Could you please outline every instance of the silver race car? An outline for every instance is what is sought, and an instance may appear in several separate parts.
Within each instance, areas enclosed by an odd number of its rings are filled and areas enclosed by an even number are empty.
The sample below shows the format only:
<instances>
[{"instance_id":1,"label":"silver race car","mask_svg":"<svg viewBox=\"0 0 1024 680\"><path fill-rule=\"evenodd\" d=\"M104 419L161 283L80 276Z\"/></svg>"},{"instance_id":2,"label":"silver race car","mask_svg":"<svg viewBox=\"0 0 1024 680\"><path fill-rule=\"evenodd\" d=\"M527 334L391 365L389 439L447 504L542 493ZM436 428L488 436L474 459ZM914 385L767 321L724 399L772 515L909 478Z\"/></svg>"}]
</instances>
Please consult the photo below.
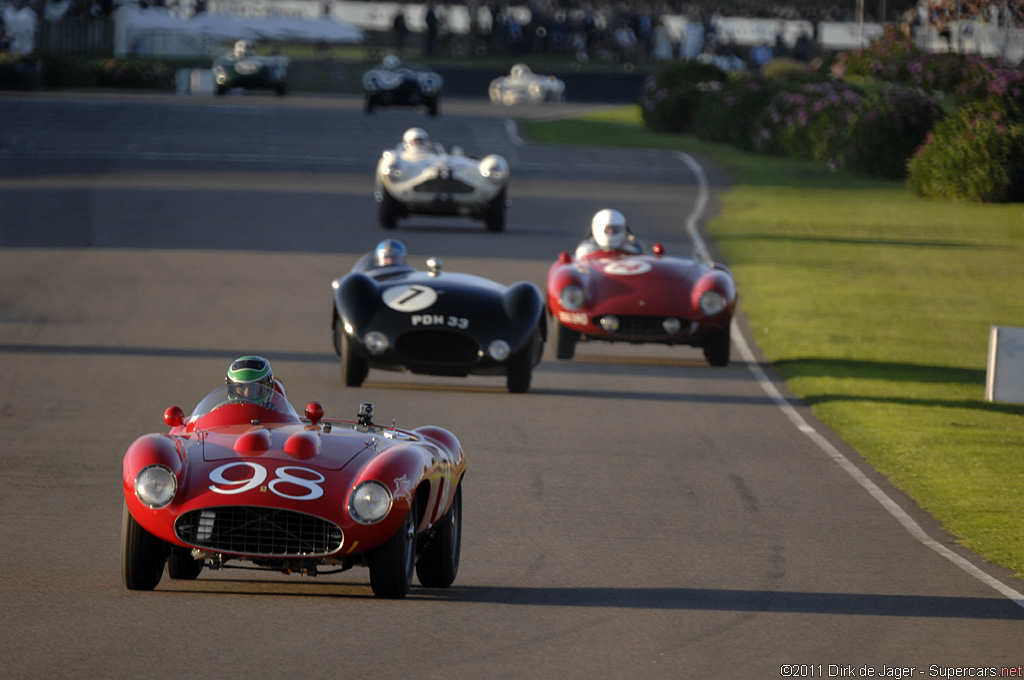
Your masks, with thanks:
<instances>
[{"instance_id":1,"label":"silver race car","mask_svg":"<svg viewBox=\"0 0 1024 680\"><path fill-rule=\"evenodd\" d=\"M506 105L527 104L534 104L565 101L565 83L560 79L553 76L544 76L533 73L529 67L524 64L517 64L512 67L509 75L497 78L491 82L489 89L489 97L493 103Z\"/></svg>"},{"instance_id":2,"label":"silver race car","mask_svg":"<svg viewBox=\"0 0 1024 680\"><path fill-rule=\"evenodd\" d=\"M380 225L386 229L395 229L399 218L414 214L441 216L465 216L485 221L488 231L499 232L504 230L510 172L507 161L499 155L491 154L480 159L469 157L457 146L446 151L441 145L432 143L422 128L411 128L404 133L402 143L394 149L384 151L376 169L375 198L378 204Z\"/></svg>"}]
</instances>

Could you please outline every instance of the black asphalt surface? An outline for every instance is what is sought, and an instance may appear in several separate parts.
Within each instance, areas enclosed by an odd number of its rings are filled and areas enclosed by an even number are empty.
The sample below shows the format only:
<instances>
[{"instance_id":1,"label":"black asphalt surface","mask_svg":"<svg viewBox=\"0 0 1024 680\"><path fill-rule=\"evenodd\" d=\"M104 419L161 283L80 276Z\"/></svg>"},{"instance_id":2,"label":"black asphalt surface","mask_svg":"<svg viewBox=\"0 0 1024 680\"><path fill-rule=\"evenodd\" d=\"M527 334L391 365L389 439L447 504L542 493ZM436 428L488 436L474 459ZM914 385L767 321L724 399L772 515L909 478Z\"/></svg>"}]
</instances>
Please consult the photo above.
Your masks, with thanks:
<instances>
[{"instance_id":1,"label":"black asphalt surface","mask_svg":"<svg viewBox=\"0 0 1024 680\"><path fill-rule=\"evenodd\" d=\"M528 394L507 394L502 377L442 378L373 371L362 389L343 388L330 337L330 283L387 234L404 240L416 265L438 255L447 269L542 286L549 263L579 240L596 209L618 207L645 239L681 253L689 248L683 225L699 194L695 174L676 154L536 146L517 140L508 110L473 101L444 101L439 118L401 109L363 115L359 99L248 96L0 95L0 662L2 678L365 678L720 678L855 677L957 677L949 669L1014 670L1024 662L1024 607L940 554L946 549L998 583L1020 592L1021 584L962 549L794 401L792 411L887 494L940 548L922 543L779 409L735 344L731 366L711 369L696 349L586 344L571 363L556 361L549 346ZM359 402L373 402L378 420L409 428L435 422L459 435L467 452L463 554L458 579L447 591L415 587L405 601L376 601L365 569L314 578L240 570L205 572L194 582L164 580L154 592L128 592L120 581L121 457L135 436L164 429L161 413L174 403L187 411L222 379L230 359L248 352L269 357L297 407L319 399L330 417L354 418ZM423 126L438 141L508 158L513 174L507 232L493 235L467 219L409 218L392 234L379 229L371 196L376 158L410 126ZM711 211L726 179L702 158L711 187ZM516 110L515 115L549 115L541 108Z\"/></svg>"}]
</instances>

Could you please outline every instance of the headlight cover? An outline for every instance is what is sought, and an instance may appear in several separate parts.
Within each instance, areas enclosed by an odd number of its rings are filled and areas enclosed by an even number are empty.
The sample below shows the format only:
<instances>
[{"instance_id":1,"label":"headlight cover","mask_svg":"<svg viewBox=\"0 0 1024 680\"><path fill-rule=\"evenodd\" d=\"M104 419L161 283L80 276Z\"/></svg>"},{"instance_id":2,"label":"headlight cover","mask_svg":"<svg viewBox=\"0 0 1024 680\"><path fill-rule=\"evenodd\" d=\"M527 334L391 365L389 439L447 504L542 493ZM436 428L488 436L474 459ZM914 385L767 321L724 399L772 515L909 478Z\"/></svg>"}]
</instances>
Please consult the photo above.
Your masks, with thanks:
<instances>
[{"instance_id":1,"label":"headlight cover","mask_svg":"<svg viewBox=\"0 0 1024 680\"><path fill-rule=\"evenodd\" d=\"M714 290L708 290L702 294L699 300L700 311L707 316L713 316L724 310L727 304L726 298L720 293Z\"/></svg>"},{"instance_id":2,"label":"headlight cover","mask_svg":"<svg viewBox=\"0 0 1024 680\"><path fill-rule=\"evenodd\" d=\"M367 350L375 356L384 353L389 348L389 342L386 336L382 333L378 331L371 331L364 336L364 344Z\"/></svg>"},{"instance_id":3,"label":"headlight cover","mask_svg":"<svg viewBox=\"0 0 1024 680\"><path fill-rule=\"evenodd\" d=\"M134 486L136 495L143 504L153 509L159 509L168 505L174 497L177 487L177 481L175 475L166 467L162 465L151 465L142 469L136 477Z\"/></svg>"},{"instance_id":4,"label":"headlight cover","mask_svg":"<svg viewBox=\"0 0 1024 680\"><path fill-rule=\"evenodd\" d=\"M495 361L503 361L508 358L510 351L510 347L508 343L502 339L498 339L491 342L488 347L488 353Z\"/></svg>"},{"instance_id":5,"label":"headlight cover","mask_svg":"<svg viewBox=\"0 0 1024 680\"><path fill-rule=\"evenodd\" d=\"M349 514L356 522L366 525L378 522L387 516L392 506L393 498L389 489L380 482L376 481L367 481L358 485L350 495L348 505Z\"/></svg>"},{"instance_id":6,"label":"headlight cover","mask_svg":"<svg viewBox=\"0 0 1024 680\"><path fill-rule=\"evenodd\" d=\"M483 177L496 183L501 183L508 176L508 167L507 163L502 157L495 155L490 155L481 160L479 168L480 173Z\"/></svg>"},{"instance_id":7,"label":"headlight cover","mask_svg":"<svg viewBox=\"0 0 1024 680\"><path fill-rule=\"evenodd\" d=\"M578 310L583 304L585 300L585 294L583 290L579 285L571 284L564 287L559 294L559 302L564 309L572 311Z\"/></svg>"}]
</instances>

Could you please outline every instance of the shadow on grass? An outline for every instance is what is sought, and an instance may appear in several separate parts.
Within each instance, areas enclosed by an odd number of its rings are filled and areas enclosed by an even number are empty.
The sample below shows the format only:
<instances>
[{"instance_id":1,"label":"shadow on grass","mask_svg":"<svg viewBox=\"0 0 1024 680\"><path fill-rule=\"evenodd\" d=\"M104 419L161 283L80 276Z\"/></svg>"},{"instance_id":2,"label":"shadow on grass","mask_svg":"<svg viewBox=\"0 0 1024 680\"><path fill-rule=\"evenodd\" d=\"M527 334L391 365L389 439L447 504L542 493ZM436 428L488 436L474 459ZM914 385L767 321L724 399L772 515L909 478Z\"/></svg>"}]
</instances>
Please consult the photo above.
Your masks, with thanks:
<instances>
[{"instance_id":1,"label":"shadow on grass","mask_svg":"<svg viewBox=\"0 0 1024 680\"><path fill-rule=\"evenodd\" d=\"M890 362L881 362L819 358L781 360L772 364L775 371L786 380L804 377L826 377L830 378L886 381L896 383L914 383L938 385L962 385L977 386L980 396L984 391L986 375L984 370ZM970 409L1010 414L1024 415L1024 405L987 402L980 398L976 400L865 396L846 394L818 394L806 397L804 401L811 405L841 401L886 402L895 404Z\"/></svg>"}]
</instances>

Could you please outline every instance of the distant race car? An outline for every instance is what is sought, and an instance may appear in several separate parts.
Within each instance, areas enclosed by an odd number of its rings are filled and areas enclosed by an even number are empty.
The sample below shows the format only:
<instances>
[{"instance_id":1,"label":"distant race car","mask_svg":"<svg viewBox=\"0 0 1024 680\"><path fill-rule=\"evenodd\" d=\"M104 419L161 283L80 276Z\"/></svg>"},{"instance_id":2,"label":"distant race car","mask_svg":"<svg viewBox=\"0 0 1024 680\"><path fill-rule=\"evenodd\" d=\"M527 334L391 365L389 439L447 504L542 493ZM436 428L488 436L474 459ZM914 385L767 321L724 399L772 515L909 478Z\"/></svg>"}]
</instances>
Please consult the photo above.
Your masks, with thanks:
<instances>
[{"instance_id":1,"label":"distant race car","mask_svg":"<svg viewBox=\"0 0 1024 680\"><path fill-rule=\"evenodd\" d=\"M523 64L516 64L511 68L510 75L497 78L491 82L489 89L489 96L492 103L507 105L563 102L565 98L565 83L560 79L553 76L542 76L533 73L529 67Z\"/></svg>"},{"instance_id":2,"label":"distant race car","mask_svg":"<svg viewBox=\"0 0 1024 680\"><path fill-rule=\"evenodd\" d=\"M467 156L458 146L446 151L441 145L432 143L425 131L419 128L411 128L404 133L402 143L394 149L384 151L377 165L374 196L378 205L379 223L384 229L394 229L399 219L414 214L441 216L466 216L484 221L488 231L501 232L505 228L508 189L510 170L507 161L501 155L491 154L480 159Z\"/></svg>"},{"instance_id":3,"label":"distant race car","mask_svg":"<svg viewBox=\"0 0 1024 680\"><path fill-rule=\"evenodd\" d=\"M169 407L163 417L170 431L141 436L130 445L123 459L124 509L121 542L122 578L129 590L154 590L165 569L171 579L196 579L203 570L220 570L245 561L252 568L314 576L367 566L374 595L381 598L402 598L410 589L414 571L425 588L445 588L454 581L459 567L462 527L462 480L467 464L458 438L442 427L426 426L409 431L372 423L372 404L361 404L356 421L325 419L321 404L310 401L301 419L287 401L277 381L278 390L242 393L231 383L214 390L202 400L187 419L179 407Z\"/></svg>"},{"instance_id":4,"label":"distant race car","mask_svg":"<svg viewBox=\"0 0 1024 680\"><path fill-rule=\"evenodd\" d=\"M597 249L577 257L564 251L549 269L547 277L547 304L551 317L551 341L555 346L557 359L573 359L577 341L597 340L613 342L676 344L700 347L711 366L726 366L730 358L730 326L737 302L737 293L731 273L725 265L697 258L667 256L661 244L655 244L651 252Z\"/></svg>"},{"instance_id":5,"label":"distant race car","mask_svg":"<svg viewBox=\"0 0 1024 680\"><path fill-rule=\"evenodd\" d=\"M414 68L404 65L397 56L389 55L382 61L381 65L365 72L363 76L363 84L365 95L365 109L368 114L379 107L395 106L412 107L425 106L429 115L436 116L439 111L439 100L444 78L431 70L420 67Z\"/></svg>"},{"instance_id":6,"label":"distant race car","mask_svg":"<svg viewBox=\"0 0 1024 680\"><path fill-rule=\"evenodd\" d=\"M444 376L505 375L508 392L519 393L529 390L533 367L540 361L546 332L543 296L534 284L523 281L506 286L479 276L441 271L441 262L435 258L428 260L429 271L421 271L404 264L377 268L367 255L346 276L333 281L334 299L332 318L334 348L341 360L341 373L344 384L353 388L362 384L371 368Z\"/></svg>"},{"instance_id":7,"label":"distant race car","mask_svg":"<svg viewBox=\"0 0 1024 680\"><path fill-rule=\"evenodd\" d=\"M288 93L288 58L281 56L261 56L252 54L248 41L237 41L233 52L216 58L213 64L212 72L216 94L222 95L233 89L242 88L249 90L273 90L280 96Z\"/></svg>"}]
</instances>

